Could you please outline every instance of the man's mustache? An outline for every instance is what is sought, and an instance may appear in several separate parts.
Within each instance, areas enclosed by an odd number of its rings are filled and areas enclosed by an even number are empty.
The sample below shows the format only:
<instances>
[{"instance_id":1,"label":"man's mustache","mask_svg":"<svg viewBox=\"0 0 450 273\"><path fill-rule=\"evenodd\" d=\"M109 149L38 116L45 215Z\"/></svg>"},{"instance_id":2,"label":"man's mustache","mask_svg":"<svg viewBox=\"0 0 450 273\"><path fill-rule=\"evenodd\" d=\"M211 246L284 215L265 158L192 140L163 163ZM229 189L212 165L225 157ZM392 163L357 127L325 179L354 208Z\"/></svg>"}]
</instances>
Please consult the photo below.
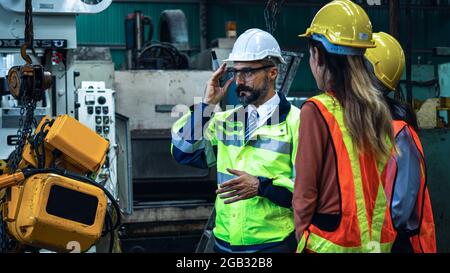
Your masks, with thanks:
<instances>
[{"instance_id":1,"label":"man's mustache","mask_svg":"<svg viewBox=\"0 0 450 273\"><path fill-rule=\"evenodd\" d=\"M238 94L238 96L240 92L243 91L252 92L254 91L253 88L252 88L248 86L242 85L238 85L236 89L236 91Z\"/></svg>"}]
</instances>

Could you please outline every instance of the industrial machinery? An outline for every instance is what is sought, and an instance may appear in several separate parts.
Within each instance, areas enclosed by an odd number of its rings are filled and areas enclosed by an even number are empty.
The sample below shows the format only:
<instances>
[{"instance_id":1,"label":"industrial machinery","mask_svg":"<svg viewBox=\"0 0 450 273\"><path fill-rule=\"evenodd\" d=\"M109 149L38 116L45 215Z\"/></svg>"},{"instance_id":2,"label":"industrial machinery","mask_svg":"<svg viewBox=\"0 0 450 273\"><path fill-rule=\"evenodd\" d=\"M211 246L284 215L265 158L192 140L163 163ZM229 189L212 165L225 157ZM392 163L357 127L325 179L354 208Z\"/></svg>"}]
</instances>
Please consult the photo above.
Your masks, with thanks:
<instances>
[{"instance_id":1,"label":"industrial machinery","mask_svg":"<svg viewBox=\"0 0 450 273\"><path fill-rule=\"evenodd\" d=\"M0 109L1 131L0 138L1 158L0 188L3 192L1 201L2 211L1 226L5 227L9 236L2 232L0 240L1 244L1 251L11 251L11 243L61 252L83 252L92 247L101 236L109 233L113 236L120 223L120 210L115 198L102 184L95 181L98 175L105 175L104 167L112 148L109 141L73 118L76 107L74 79L75 75L72 65L72 51L76 46L75 16L79 13L94 13L102 11L111 4L111 0L97 1L30 1L1 0L0 5L0 44L2 83L0 91L2 102ZM107 197L112 205L108 207ZM33 20L38 27L33 28ZM114 241L112 237L110 250Z\"/></svg>"},{"instance_id":2,"label":"industrial machinery","mask_svg":"<svg viewBox=\"0 0 450 273\"><path fill-rule=\"evenodd\" d=\"M411 76L412 81L411 82L413 98L412 105L417 115L418 123L419 127L424 129L445 128L449 128L450 126L449 118L450 106L450 91L449 80L450 63L443 63L438 65L426 64L413 64L411 68L412 71ZM400 83L401 89L406 91L405 84L406 86L405 74L404 74ZM406 96L402 92L398 92L399 95Z\"/></svg>"},{"instance_id":3,"label":"industrial machinery","mask_svg":"<svg viewBox=\"0 0 450 273\"><path fill-rule=\"evenodd\" d=\"M136 11L132 14L129 14L125 20L125 37L127 53L127 61L128 69L185 69L189 68L189 57L184 53L190 50L189 44L186 18L182 10L166 10L161 13L159 21L159 41L152 41L154 30L153 22L151 17L144 16L141 11ZM145 27L147 24L149 29L147 39L145 39Z\"/></svg>"},{"instance_id":4,"label":"industrial machinery","mask_svg":"<svg viewBox=\"0 0 450 273\"><path fill-rule=\"evenodd\" d=\"M75 73L73 62L73 51L77 47L76 16L81 13L94 14L102 11L110 5L112 0L93 1L81 0L47 0L45 1L33 1L32 6L33 10L34 34L33 44L34 52L30 57L34 64L41 64L46 70L52 74L53 84L51 90L44 93L42 101L38 102L34 111L34 115L38 122L45 114L54 117L65 114L75 116L75 87L74 83ZM19 127L20 113L20 107L15 99L11 96L6 84L7 71L13 66L23 65L25 63L20 54L20 48L24 41L24 25L25 1L9 0L0 0L0 84L0 95L1 99L0 114L0 159L6 159L14 149L17 142L16 132Z\"/></svg>"},{"instance_id":5,"label":"industrial machinery","mask_svg":"<svg viewBox=\"0 0 450 273\"><path fill-rule=\"evenodd\" d=\"M101 183L116 199L118 198L117 177L117 150L115 124L115 106L114 95L115 91L110 89L105 89L105 82L95 82L83 81L80 89L77 90L77 102L78 100L76 115L77 119L83 124L110 142L110 147L103 164L97 177L97 182Z\"/></svg>"},{"instance_id":6,"label":"industrial machinery","mask_svg":"<svg viewBox=\"0 0 450 273\"><path fill-rule=\"evenodd\" d=\"M114 81L115 77L114 66L109 49L96 47L80 47L75 50L74 59L74 64L75 70L79 75L76 79L76 108L75 115L76 119L91 129L110 141L110 147L105 163L101 169L96 181L104 185L114 196L119 202L122 213L126 214L130 214L133 206L132 202L131 153L130 133L129 126L130 119L117 111L115 99L116 91L112 89L116 85Z\"/></svg>"},{"instance_id":7,"label":"industrial machinery","mask_svg":"<svg viewBox=\"0 0 450 273\"><path fill-rule=\"evenodd\" d=\"M132 159L133 203L131 213L124 215L119 235L123 252L193 252L203 230L204 225L212 209L216 184L216 174L214 169L204 170L178 164L172 157L170 152L171 136L170 130L171 126L180 116L172 114L176 106L191 105L196 97L202 98L205 83L211 75L211 71L175 70L133 70L133 71L115 71L116 108L118 112L130 118L131 155Z\"/></svg>"},{"instance_id":8,"label":"industrial machinery","mask_svg":"<svg viewBox=\"0 0 450 273\"><path fill-rule=\"evenodd\" d=\"M8 232L14 239L23 244L60 252L73 250L69 247L76 245L78 251L86 251L99 239L103 231L105 216L111 217L107 211L107 202L105 194L113 201L115 212L119 220L114 228L120 223L120 214L119 209L112 196L107 190L92 179L104 163L109 146L106 140L73 118L67 115L63 115L53 119L45 116L38 126L34 135L30 137L25 145L18 170L14 172L0 176L0 189L7 189L2 213ZM114 230L108 221L108 233Z\"/></svg>"}]
</instances>

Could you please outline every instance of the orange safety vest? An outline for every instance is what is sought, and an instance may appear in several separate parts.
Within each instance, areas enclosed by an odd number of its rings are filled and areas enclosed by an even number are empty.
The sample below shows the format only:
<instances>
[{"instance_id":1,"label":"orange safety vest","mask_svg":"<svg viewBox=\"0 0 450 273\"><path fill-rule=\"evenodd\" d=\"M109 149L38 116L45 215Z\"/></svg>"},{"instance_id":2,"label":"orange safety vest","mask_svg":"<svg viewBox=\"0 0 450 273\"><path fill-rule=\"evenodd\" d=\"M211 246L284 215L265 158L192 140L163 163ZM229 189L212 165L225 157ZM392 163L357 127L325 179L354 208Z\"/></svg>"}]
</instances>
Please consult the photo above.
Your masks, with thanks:
<instances>
[{"instance_id":1,"label":"orange safety vest","mask_svg":"<svg viewBox=\"0 0 450 273\"><path fill-rule=\"evenodd\" d=\"M372 155L361 154L356 149L352 139L344 123L344 113L342 107L336 99L329 94L325 93L314 97L307 100L315 105L321 114L329 130L336 159L336 169L339 188L341 213L341 220L336 230L332 231L324 231L312 224L307 228L300 239L297 251L342 253L359 252L390 252L395 238L395 231L390 220L388 203L385 195L381 176L388 160L388 155L382 163Z\"/></svg>"},{"instance_id":2,"label":"orange safety vest","mask_svg":"<svg viewBox=\"0 0 450 273\"><path fill-rule=\"evenodd\" d=\"M427 188L426 169L423 149L419 137L413 128L404 121L397 120L393 122L394 135L396 139L402 130L408 130L413 139L415 145L419 151L421 156L420 179L420 186L416 208L417 209L416 213L419 217L419 225L417 233L413 236L410 239L413 249L415 253L436 253L436 246L435 229L433 216L429 193ZM384 183L385 192L388 200L389 209L393 198L392 193L394 189L394 185L399 167L393 155L389 161L382 175ZM396 231L393 235L395 240ZM391 219L390 214L389 217Z\"/></svg>"}]
</instances>

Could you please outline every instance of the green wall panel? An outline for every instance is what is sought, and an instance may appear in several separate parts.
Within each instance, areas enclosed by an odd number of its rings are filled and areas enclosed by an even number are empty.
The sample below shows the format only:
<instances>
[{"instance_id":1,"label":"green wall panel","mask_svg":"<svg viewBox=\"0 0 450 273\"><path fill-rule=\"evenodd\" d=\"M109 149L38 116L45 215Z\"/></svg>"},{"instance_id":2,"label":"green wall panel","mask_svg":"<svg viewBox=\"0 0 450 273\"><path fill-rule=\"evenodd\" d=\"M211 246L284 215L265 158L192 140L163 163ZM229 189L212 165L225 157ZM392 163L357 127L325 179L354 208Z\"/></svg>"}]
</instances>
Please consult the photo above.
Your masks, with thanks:
<instances>
[{"instance_id":1,"label":"green wall panel","mask_svg":"<svg viewBox=\"0 0 450 273\"><path fill-rule=\"evenodd\" d=\"M111 55L112 59L115 64L115 70L125 70L126 68L126 62L125 51L123 50L112 49L111 51Z\"/></svg>"},{"instance_id":2,"label":"green wall panel","mask_svg":"<svg viewBox=\"0 0 450 273\"><path fill-rule=\"evenodd\" d=\"M190 43L192 47L199 47L199 8L198 4L180 3L155 3L129 2L125 3L121 2L114 2L111 6L101 13L92 15L79 15L77 18L77 35L78 43L83 44L104 44L121 46L125 46L124 21L127 15L139 9L143 14L152 18L155 27L155 31L153 35L153 40L158 40L158 27L159 17L162 11L168 9L182 9L187 18Z\"/></svg>"}]
</instances>

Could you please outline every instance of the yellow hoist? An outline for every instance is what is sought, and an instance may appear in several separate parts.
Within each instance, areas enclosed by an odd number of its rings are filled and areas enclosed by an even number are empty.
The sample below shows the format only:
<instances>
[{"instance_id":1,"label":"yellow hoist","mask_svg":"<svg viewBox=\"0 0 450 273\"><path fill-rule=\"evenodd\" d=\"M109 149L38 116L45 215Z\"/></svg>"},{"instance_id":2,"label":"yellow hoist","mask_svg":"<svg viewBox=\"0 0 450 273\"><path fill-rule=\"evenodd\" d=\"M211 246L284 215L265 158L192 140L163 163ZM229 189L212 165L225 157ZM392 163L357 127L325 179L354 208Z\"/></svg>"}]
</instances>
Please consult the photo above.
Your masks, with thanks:
<instances>
[{"instance_id":1,"label":"yellow hoist","mask_svg":"<svg viewBox=\"0 0 450 273\"><path fill-rule=\"evenodd\" d=\"M18 133L18 144L8 160L7 164L0 162L0 169L4 174L0 175L0 189L3 193L1 199L3 223L9 236L23 245L59 252L70 252L75 245L80 252L84 252L93 246L101 236L109 232L113 236L115 230L120 224L120 210L112 195L101 185L95 181L95 177L105 161L109 146L109 142L70 116L62 115L53 119L46 116L41 120L33 134L34 111L37 101L41 100L45 91L52 85L51 74L45 71L41 65L31 63L31 59L26 52L27 48L33 51L32 9L31 0L26 0L25 9L25 42L21 49L21 54L26 63L22 66L12 67L8 74L8 82L11 93L20 103L22 116ZM110 199L113 210L109 212L107 198Z\"/></svg>"}]
</instances>

